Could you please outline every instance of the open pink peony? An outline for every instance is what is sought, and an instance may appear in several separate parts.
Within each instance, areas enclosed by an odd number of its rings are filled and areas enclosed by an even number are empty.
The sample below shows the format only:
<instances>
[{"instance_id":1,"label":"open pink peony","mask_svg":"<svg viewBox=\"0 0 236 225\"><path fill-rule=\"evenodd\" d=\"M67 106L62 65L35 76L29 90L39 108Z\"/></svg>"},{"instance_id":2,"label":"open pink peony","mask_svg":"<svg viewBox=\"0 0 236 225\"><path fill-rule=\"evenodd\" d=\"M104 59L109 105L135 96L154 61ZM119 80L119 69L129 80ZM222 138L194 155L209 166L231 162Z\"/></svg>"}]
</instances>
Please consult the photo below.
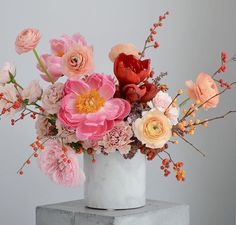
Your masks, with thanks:
<instances>
[{"instance_id":1,"label":"open pink peony","mask_svg":"<svg viewBox=\"0 0 236 225\"><path fill-rule=\"evenodd\" d=\"M97 140L103 137L105 133L112 129L114 126L114 121L119 120L123 120L129 114L130 110L130 104L126 100L118 98L113 98L115 91L115 84L112 78L109 76L101 74L93 74L85 80L68 80L65 85L64 90L65 96L62 100L61 107L58 116L61 123L70 128L76 128L76 135L79 140L85 140L89 139L93 140Z\"/></svg>"}]
</instances>

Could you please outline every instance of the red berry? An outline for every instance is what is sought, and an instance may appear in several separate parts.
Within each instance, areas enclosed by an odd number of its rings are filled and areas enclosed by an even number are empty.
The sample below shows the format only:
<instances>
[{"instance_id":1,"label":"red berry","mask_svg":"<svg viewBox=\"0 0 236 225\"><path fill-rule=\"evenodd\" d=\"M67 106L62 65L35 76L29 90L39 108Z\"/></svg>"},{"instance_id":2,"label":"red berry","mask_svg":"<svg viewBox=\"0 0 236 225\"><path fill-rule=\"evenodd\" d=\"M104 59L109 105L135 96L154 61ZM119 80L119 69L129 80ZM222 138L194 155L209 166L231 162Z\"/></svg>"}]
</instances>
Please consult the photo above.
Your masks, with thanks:
<instances>
[{"instance_id":1,"label":"red berry","mask_svg":"<svg viewBox=\"0 0 236 225\"><path fill-rule=\"evenodd\" d=\"M19 173L19 175L23 175L23 171L21 170Z\"/></svg>"},{"instance_id":2,"label":"red berry","mask_svg":"<svg viewBox=\"0 0 236 225\"><path fill-rule=\"evenodd\" d=\"M38 154L36 153L34 153L34 157L37 158L38 156Z\"/></svg>"}]
</instances>

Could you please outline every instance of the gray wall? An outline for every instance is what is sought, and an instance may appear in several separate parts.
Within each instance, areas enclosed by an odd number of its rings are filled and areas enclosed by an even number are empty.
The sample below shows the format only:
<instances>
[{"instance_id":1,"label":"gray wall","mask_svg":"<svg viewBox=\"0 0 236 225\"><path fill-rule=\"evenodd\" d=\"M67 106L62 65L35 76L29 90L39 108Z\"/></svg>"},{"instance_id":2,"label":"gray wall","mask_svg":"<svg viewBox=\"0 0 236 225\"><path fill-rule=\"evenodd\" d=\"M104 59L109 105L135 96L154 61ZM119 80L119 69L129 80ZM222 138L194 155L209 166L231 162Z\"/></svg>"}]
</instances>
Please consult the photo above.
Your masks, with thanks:
<instances>
[{"instance_id":1,"label":"gray wall","mask_svg":"<svg viewBox=\"0 0 236 225\"><path fill-rule=\"evenodd\" d=\"M148 29L154 19L167 9L171 13L159 35L161 48L152 54L154 67L159 71L168 71L169 75L166 81L171 89L170 93L174 95L176 90L184 85L185 79L194 79L199 72L204 71L212 73L218 64L220 50L225 49L230 55L236 52L236 0L221 0L148 0L86 1L76 0L60 1L56 0L26 1L0 0L0 31L0 63L11 60L16 63L18 72L18 79L27 85L31 79L39 77L34 67L35 61L31 53L18 57L14 50L14 38L21 29L30 26L40 28L42 35L42 41L38 49L42 53L47 52L49 48L48 40L65 33L81 32L95 48L96 71L112 73L112 66L107 57L107 53L112 45L119 42L132 42L141 48ZM236 117L232 115L224 121L220 121L197 133L192 139L207 154L207 158L203 158L188 146L182 143L178 146L170 148L176 159L185 161L185 168L188 176L185 183L178 183L172 178L163 178L159 169L160 163L157 159L148 165L148 198L187 203L191 206L191 225L233 225L236 206L236 151L235 147ZM82 198L83 188L67 189L51 183L39 170L34 162L25 172L24 177L17 177L16 170L31 151L28 146L34 138L34 125L32 121L26 119L24 123L20 123L13 129L5 121L1 121L0 130L0 179L0 225L34 225L34 208L38 205ZM221 98L220 107L214 111L207 112L208 117L225 112L229 108L236 108L235 97L236 91L235 90ZM229 72L225 76L236 80L236 64L230 64Z\"/></svg>"}]
</instances>

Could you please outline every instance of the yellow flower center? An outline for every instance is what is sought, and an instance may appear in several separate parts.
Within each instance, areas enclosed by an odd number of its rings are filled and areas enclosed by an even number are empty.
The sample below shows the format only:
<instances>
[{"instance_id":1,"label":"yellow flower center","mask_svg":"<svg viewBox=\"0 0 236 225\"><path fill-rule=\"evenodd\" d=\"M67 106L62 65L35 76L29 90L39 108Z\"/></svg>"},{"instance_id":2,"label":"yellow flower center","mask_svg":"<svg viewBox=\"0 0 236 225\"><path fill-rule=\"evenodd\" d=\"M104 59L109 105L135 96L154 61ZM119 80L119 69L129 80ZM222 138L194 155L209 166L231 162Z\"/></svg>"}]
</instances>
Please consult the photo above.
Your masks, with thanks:
<instances>
[{"instance_id":1,"label":"yellow flower center","mask_svg":"<svg viewBox=\"0 0 236 225\"><path fill-rule=\"evenodd\" d=\"M144 133L149 137L156 138L160 137L163 133L163 125L160 121L153 118L149 120L144 124Z\"/></svg>"},{"instance_id":2,"label":"yellow flower center","mask_svg":"<svg viewBox=\"0 0 236 225\"><path fill-rule=\"evenodd\" d=\"M94 89L91 90L87 92L77 96L75 105L77 113L92 113L97 112L100 108L104 106L105 102L104 98L100 95L98 91Z\"/></svg>"}]
</instances>

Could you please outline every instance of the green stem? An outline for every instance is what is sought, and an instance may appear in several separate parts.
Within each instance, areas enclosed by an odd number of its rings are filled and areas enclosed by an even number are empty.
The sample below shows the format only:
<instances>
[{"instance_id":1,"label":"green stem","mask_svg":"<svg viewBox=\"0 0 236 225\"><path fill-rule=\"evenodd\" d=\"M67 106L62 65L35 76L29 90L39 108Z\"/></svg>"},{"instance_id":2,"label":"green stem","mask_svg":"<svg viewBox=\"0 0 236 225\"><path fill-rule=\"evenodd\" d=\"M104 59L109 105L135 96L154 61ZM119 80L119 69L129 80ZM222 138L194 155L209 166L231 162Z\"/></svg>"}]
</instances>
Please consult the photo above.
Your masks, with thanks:
<instances>
[{"instance_id":1,"label":"green stem","mask_svg":"<svg viewBox=\"0 0 236 225\"><path fill-rule=\"evenodd\" d=\"M43 72L44 72L51 83L54 84L54 82L51 75L49 73L42 62L36 50L37 49L33 49L33 52Z\"/></svg>"},{"instance_id":2,"label":"green stem","mask_svg":"<svg viewBox=\"0 0 236 225\"><path fill-rule=\"evenodd\" d=\"M189 98L185 99L182 103L181 102L179 106L180 108L186 104L190 99L191 98Z\"/></svg>"}]
</instances>

